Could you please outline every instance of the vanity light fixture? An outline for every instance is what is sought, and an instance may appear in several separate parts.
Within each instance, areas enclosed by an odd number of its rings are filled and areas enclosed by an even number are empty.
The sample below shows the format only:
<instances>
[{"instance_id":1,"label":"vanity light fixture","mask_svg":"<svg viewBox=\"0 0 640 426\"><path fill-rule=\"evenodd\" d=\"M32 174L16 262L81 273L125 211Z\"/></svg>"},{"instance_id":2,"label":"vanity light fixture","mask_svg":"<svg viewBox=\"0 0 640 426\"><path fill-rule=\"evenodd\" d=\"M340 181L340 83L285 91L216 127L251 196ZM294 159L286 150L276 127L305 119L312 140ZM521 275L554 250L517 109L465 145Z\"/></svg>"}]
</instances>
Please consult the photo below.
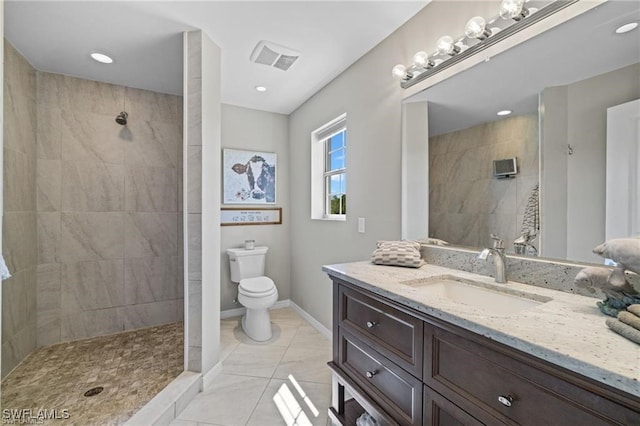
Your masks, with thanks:
<instances>
[{"instance_id":1,"label":"vanity light fixture","mask_svg":"<svg viewBox=\"0 0 640 426\"><path fill-rule=\"evenodd\" d=\"M413 61L414 67L427 69L432 67L435 66L435 62L433 61L429 58L427 53L423 51L418 51L413 57Z\"/></svg>"},{"instance_id":2,"label":"vanity light fixture","mask_svg":"<svg viewBox=\"0 0 640 426\"><path fill-rule=\"evenodd\" d=\"M268 89L264 86L259 85L255 86L255 90L259 92L266 92L267 90Z\"/></svg>"},{"instance_id":3,"label":"vanity light fixture","mask_svg":"<svg viewBox=\"0 0 640 426\"><path fill-rule=\"evenodd\" d=\"M440 55L446 55L453 56L457 54L461 51L460 47L456 45L452 37L448 36L442 36L437 42L437 50Z\"/></svg>"},{"instance_id":4,"label":"vanity light fixture","mask_svg":"<svg viewBox=\"0 0 640 426\"><path fill-rule=\"evenodd\" d=\"M492 35L492 31L486 28L486 21L482 16L477 16L470 19L467 23L465 27L465 35L471 39L476 39L483 40Z\"/></svg>"},{"instance_id":5,"label":"vanity light fixture","mask_svg":"<svg viewBox=\"0 0 640 426\"><path fill-rule=\"evenodd\" d=\"M498 116L504 116L509 115L513 112L510 110L502 110L498 112L497 113Z\"/></svg>"},{"instance_id":6,"label":"vanity light fixture","mask_svg":"<svg viewBox=\"0 0 640 426\"><path fill-rule=\"evenodd\" d=\"M436 51L431 53L420 51L414 55L412 64L407 67L402 64L394 65L391 75L400 81L400 86L405 89L461 61L474 55L561 10L580 0L541 0L542 6L538 8L525 8L526 0L502 0L497 15L489 19L479 16L472 17L466 24L464 30L464 35L459 37L443 36L438 39ZM625 31L630 31L633 27Z\"/></svg>"},{"instance_id":7,"label":"vanity light fixture","mask_svg":"<svg viewBox=\"0 0 640 426\"><path fill-rule=\"evenodd\" d=\"M112 58L109 56L105 54L97 52L95 52L90 54L90 55L95 61L106 64L110 64L114 62Z\"/></svg>"},{"instance_id":8,"label":"vanity light fixture","mask_svg":"<svg viewBox=\"0 0 640 426\"><path fill-rule=\"evenodd\" d=\"M529 15L530 11L524 7L525 0L503 0L500 6L499 11L499 15L501 18L506 20L511 19L518 21L524 18Z\"/></svg>"},{"instance_id":9,"label":"vanity light fixture","mask_svg":"<svg viewBox=\"0 0 640 426\"><path fill-rule=\"evenodd\" d=\"M392 74L393 76L402 80L408 80L412 78L413 74L407 71L406 67L402 64L398 64L392 68Z\"/></svg>"},{"instance_id":10,"label":"vanity light fixture","mask_svg":"<svg viewBox=\"0 0 640 426\"><path fill-rule=\"evenodd\" d=\"M631 31L637 28L638 26L638 22L630 22L619 27L615 30L616 34L623 34Z\"/></svg>"}]
</instances>

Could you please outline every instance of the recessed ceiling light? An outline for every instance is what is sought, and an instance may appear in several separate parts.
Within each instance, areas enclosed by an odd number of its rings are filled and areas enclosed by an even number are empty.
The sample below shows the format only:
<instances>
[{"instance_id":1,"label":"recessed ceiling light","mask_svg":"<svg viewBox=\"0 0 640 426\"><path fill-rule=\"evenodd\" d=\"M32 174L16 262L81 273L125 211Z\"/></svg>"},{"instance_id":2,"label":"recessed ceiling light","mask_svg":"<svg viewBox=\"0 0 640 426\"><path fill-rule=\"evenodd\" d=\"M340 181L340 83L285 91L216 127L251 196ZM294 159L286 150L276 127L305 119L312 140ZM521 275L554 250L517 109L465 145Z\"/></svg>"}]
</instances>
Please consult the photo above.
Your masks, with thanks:
<instances>
[{"instance_id":1,"label":"recessed ceiling light","mask_svg":"<svg viewBox=\"0 0 640 426\"><path fill-rule=\"evenodd\" d=\"M95 52L90 55L95 61L102 63L108 64L113 63L113 59L110 57L102 53Z\"/></svg>"},{"instance_id":2,"label":"recessed ceiling light","mask_svg":"<svg viewBox=\"0 0 640 426\"><path fill-rule=\"evenodd\" d=\"M622 25L614 31L618 34L622 34L633 30L637 28L638 26L638 22L633 22Z\"/></svg>"},{"instance_id":3,"label":"recessed ceiling light","mask_svg":"<svg viewBox=\"0 0 640 426\"><path fill-rule=\"evenodd\" d=\"M513 112L510 110L504 110L497 112L497 115L501 116L505 116L510 114Z\"/></svg>"},{"instance_id":4,"label":"recessed ceiling light","mask_svg":"<svg viewBox=\"0 0 640 426\"><path fill-rule=\"evenodd\" d=\"M267 88L263 86L257 85L259 86L255 86L255 90L259 92L266 92L267 90Z\"/></svg>"}]
</instances>

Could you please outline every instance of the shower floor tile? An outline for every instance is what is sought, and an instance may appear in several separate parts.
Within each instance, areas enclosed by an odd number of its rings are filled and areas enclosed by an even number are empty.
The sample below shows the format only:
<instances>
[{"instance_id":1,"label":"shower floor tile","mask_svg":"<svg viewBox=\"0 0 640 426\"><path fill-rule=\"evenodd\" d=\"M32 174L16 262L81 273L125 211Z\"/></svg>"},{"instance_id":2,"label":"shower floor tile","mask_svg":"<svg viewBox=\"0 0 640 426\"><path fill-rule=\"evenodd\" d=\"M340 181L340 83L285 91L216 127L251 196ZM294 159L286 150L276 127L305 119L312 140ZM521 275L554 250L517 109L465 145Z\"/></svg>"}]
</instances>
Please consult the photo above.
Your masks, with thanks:
<instances>
[{"instance_id":1,"label":"shower floor tile","mask_svg":"<svg viewBox=\"0 0 640 426\"><path fill-rule=\"evenodd\" d=\"M9 413L22 417L22 422L16 418L13 423L20 424L35 423L37 416L57 416L58 420L52 419L36 422L39 424L53 424L102 425L123 423L183 371L183 322L170 324L66 343L36 349L13 371L2 382L1 407ZM95 387L103 387L102 393L86 398L83 393ZM7 412L3 410L3 423L12 423L5 418Z\"/></svg>"}]
</instances>

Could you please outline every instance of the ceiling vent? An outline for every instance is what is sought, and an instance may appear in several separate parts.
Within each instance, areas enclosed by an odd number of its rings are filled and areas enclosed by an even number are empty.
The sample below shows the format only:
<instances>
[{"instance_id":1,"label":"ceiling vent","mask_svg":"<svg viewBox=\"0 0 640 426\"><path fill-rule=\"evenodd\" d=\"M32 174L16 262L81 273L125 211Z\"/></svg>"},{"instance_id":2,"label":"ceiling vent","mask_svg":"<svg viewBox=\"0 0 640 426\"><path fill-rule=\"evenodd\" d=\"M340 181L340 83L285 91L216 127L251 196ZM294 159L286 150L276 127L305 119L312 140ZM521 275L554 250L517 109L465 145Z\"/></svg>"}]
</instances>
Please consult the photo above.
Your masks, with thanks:
<instances>
[{"instance_id":1,"label":"ceiling vent","mask_svg":"<svg viewBox=\"0 0 640 426\"><path fill-rule=\"evenodd\" d=\"M294 64L299 57L300 53L288 48L268 41L262 40L257 44L252 53L250 58L252 62L277 68L286 71Z\"/></svg>"}]
</instances>

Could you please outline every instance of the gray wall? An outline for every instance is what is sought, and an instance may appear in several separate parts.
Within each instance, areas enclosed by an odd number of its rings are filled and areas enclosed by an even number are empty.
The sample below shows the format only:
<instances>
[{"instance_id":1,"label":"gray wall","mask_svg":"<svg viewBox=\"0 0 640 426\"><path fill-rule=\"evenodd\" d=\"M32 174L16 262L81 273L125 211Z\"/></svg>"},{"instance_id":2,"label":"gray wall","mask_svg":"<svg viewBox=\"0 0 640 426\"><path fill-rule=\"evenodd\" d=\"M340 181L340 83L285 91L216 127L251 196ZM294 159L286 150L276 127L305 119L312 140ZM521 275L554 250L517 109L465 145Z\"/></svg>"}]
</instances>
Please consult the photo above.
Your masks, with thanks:
<instances>
[{"instance_id":1,"label":"gray wall","mask_svg":"<svg viewBox=\"0 0 640 426\"><path fill-rule=\"evenodd\" d=\"M36 187L36 71L8 42L4 43L4 104L3 193L4 201L2 251L12 277L2 283L2 377L6 376L27 354L36 347L36 276L37 254Z\"/></svg>"},{"instance_id":2,"label":"gray wall","mask_svg":"<svg viewBox=\"0 0 640 426\"><path fill-rule=\"evenodd\" d=\"M375 47L290 115L289 134L290 138L291 210L291 299L324 325L330 328L332 307L330 281L321 270L322 264L368 259L378 239L398 239L401 235L401 101L409 92L401 89L398 82L391 77L391 70L395 64L408 62L414 53L436 44L437 39L443 34L463 28L470 16L478 15L489 16L496 11L496 2L442 2L431 3L398 30ZM311 132L344 112L347 112L348 139L348 203L347 220L343 222L315 220L310 219L310 192ZM366 233L358 233L358 217L366 217Z\"/></svg>"},{"instance_id":3,"label":"gray wall","mask_svg":"<svg viewBox=\"0 0 640 426\"><path fill-rule=\"evenodd\" d=\"M490 233L496 234L504 240L508 251L514 251L513 242L520 234L526 204L531 191L538 182L538 114L512 117L433 137L429 141L430 164L429 171L429 236L439 238L453 244L474 247L491 247ZM492 160L517 157L518 173L514 179L497 179L493 177Z\"/></svg>"},{"instance_id":4,"label":"gray wall","mask_svg":"<svg viewBox=\"0 0 640 426\"><path fill-rule=\"evenodd\" d=\"M283 207L283 223L279 225L229 226L221 227L221 309L226 310L241 307L232 302L237 296L237 284L231 282L227 248L241 247L246 239L254 239L259 246L269 246L269 251L266 260L265 272L275 283L278 289L280 300L291 299L290 262L291 256L290 249L289 184L290 180L289 169L288 117L284 115L228 105L222 105L222 148L228 148L277 153L276 207Z\"/></svg>"},{"instance_id":5,"label":"gray wall","mask_svg":"<svg viewBox=\"0 0 640 426\"><path fill-rule=\"evenodd\" d=\"M559 242L558 246L566 245L566 253L543 253L544 256L552 255L573 260L602 263L602 259L590 251L605 240L605 229L606 128L606 108L640 98L640 63L618 70L568 85L546 89L543 94L544 110L542 150L543 158L542 178L555 186L555 192L566 192L566 217L556 217L563 212L553 209L554 203L545 193L546 185L541 192L544 223L549 220L558 226L564 224L566 231L566 242ZM555 239L562 238L563 232L556 233L543 227L544 244L553 247ZM566 126L556 125L549 118L555 116L567 116ZM550 102L552 94L563 101L557 103ZM567 143L573 147L573 155L567 155ZM565 160L559 161L550 159L554 154ZM566 180L564 173L562 166L566 171Z\"/></svg>"},{"instance_id":6,"label":"gray wall","mask_svg":"<svg viewBox=\"0 0 640 426\"><path fill-rule=\"evenodd\" d=\"M38 212L38 345L44 345L177 321L183 318L182 263L179 248L179 199L182 157L182 101L180 97L46 73L38 72L37 208ZM123 109L130 114L126 128L115 123L115 116Z\"/></svg>"}]
</instances>

